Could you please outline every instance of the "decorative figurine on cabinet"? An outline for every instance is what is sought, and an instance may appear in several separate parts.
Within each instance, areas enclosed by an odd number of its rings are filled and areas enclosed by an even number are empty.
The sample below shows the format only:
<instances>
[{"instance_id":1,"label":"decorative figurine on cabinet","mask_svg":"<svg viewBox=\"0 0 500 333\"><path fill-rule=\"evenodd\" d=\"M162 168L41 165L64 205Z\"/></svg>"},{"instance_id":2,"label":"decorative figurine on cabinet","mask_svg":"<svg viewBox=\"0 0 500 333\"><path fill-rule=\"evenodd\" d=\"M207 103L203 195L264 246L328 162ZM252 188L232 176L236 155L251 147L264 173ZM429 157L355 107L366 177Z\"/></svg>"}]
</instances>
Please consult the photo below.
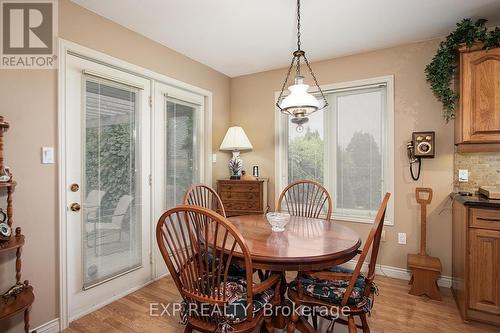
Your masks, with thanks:
<instances>
[{"instance_id":1,"label":"decorative figurine on cabinet","mask_svg":"<svg viewBox=\"0 0 500 333\"><path fill-rule=\"evenodd\" d=\"M7 241L9 240L12 233L11 227L10 227L6 221L7 221L7 216L5 212L0 207L0 242Z\"/></svg>"}]
</instances>

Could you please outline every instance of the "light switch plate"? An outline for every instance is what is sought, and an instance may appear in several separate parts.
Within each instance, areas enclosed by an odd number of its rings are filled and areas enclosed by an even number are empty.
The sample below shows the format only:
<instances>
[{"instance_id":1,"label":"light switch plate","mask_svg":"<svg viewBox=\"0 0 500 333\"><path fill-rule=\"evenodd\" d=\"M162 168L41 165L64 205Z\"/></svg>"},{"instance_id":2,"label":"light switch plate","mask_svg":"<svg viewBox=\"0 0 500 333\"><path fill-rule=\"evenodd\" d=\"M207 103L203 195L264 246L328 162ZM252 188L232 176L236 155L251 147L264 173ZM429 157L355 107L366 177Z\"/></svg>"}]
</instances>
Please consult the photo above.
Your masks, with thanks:
<instances>
[{"instance_id":1,"label":"light switch plate","mask_svg":"<svg viewBox=\"0 0 500 333\"><path fill-rule=\"evenodd\" d=\"M458 176L459 182L468 182L469 174L467 169L459 169L458 172Z\"/></svg>"},{"instance_id":2,"label":"light switch plate","mask_svg":"<svg viewBox=\"0 0 500 333\"><path fill-rule=\"evenodd\" d=\"M405 245L407 242L406 237L406 233L398 233L398 244L400 244Z\"/></svg>"},{"instance_id":3,"label":"light switch plate","mask_svg":"<svg viewBox=\"0 0 500 333\"><path fill-rule=\"evenodd\" d=\"M55 163L54 152L54 148L52 147L42 147L41 152L42 155L41 156L42 164L53 164Z\"/></svg>"},{"instance_id":4,"label":"light switch plate","mask_svg":"<svg viewBox=\"0 0 500 333\"><path fill-rule=\"evenodd\" d=\"M216 163L217 161L217 155L218 154L214 153L212 155L212 163Z\"/></svg>"}]
</instances>

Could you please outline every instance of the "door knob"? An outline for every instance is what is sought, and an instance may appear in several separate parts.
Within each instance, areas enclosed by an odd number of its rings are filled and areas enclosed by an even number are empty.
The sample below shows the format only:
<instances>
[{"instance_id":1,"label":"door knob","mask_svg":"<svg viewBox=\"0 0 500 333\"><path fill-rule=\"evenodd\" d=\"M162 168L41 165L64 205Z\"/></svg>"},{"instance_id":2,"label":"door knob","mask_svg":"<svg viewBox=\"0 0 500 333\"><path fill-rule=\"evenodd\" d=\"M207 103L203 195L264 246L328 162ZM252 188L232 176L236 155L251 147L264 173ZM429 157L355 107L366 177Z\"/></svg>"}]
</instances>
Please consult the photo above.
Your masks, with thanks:
<instances>
[{"instance_id":1,"label":"door knob","mask_svg":"<svg viewBox=\"0 0 500 333\"><path fill-rule=\"evenodd\" d=\"M70 208L73 212L77 212L80 211L81 207L80 204L76 203L72 203L70 206Z\"/></svg>"}]
</instances>

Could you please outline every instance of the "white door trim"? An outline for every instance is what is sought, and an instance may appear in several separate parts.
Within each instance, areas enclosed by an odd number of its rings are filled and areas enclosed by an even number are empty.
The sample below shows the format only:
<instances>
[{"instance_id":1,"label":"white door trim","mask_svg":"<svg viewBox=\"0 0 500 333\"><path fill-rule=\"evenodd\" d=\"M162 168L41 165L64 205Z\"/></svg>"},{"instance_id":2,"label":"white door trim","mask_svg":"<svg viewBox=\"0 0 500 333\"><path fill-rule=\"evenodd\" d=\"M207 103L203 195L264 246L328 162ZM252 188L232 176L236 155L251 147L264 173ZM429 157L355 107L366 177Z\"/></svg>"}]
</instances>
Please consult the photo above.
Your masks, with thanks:
<instances>
[{"instance_id":1,"label":"white door trim","mask_svg":"<svg viewBox=\"0 0 500 333\"><path fill-rule=\"evenodd\" d=\"M66 40L58 38L58 58L59 62L58 77L58 173L59 186L58 190L59 240L59 306L60 330L67 328L69 323L69 318L67 256L67 249L66 206L67 200L66 195L67 191L65 187L67 166L66 165L66 115L66 91L65 87L66 69L66 58L69 53L75 54L84 58L116 68L151 80L152 84L156 81L197 94L204 96L205 100L204 135L205 160L203 164L202 182L212 184L212 167L211 163L212 145L212 92L149 70L144 68ZM152 240L152 247L156 243ZM155 263L153 257L153 268Z\"/></svg>"}]
</instances>

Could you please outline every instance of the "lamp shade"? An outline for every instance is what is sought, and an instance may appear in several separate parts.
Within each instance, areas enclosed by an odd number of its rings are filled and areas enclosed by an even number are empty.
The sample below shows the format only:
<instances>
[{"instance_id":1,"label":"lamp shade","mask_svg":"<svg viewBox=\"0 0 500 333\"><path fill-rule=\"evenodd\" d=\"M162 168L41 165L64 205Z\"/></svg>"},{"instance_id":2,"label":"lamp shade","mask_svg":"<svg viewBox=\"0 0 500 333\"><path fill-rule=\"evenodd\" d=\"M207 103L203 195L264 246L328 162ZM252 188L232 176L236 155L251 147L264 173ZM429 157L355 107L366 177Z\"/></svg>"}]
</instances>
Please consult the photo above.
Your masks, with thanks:
<instances>
[{"instance_id":1,"label":"lamp shade","mask_svg":"<svg viewBox=\"0 0 500 333\"><path fill-rule=\"evenodd\" d=\"M221 150L234 151L249 150L253 148L249 140L242 127L234 126L229 128L219 149Z\"/></svg>"},{"instance_id":2,"label":"lamp shade","mask_svg":"<svg viewBox=\"0 0 500 333\"><path fill-rule=\"evenodd\" d=\"M295 84L289 87L290 94L284 98L280 106L281 106L282 110L292 115L303 114L307 115L312 113L319 109L319 102L313 94L308 93L309 86L303 83L303 77L297 77Z\"/></svg>"}]
</instances>

